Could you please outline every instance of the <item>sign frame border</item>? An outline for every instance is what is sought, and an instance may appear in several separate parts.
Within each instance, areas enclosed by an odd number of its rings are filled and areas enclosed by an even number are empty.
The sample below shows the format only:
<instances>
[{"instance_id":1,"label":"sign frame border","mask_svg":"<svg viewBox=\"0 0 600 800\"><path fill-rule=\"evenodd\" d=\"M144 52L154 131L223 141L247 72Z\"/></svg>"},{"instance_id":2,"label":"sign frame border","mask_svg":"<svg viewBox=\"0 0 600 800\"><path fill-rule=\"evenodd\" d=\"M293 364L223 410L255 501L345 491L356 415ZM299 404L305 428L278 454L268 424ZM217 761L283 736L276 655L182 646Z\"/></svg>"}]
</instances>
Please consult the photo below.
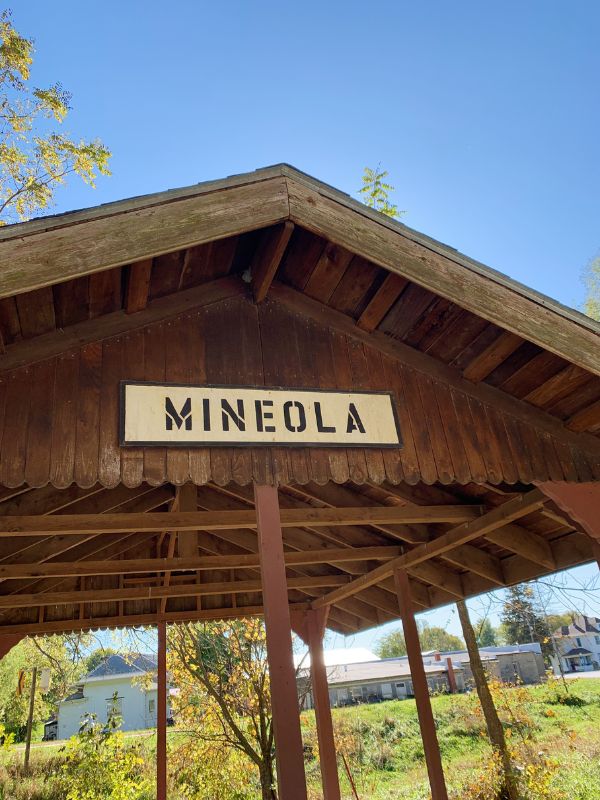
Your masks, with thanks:
<instances>
[{"instance_id":1,"label":"sign frame border","mask_svg":"<svg viewBox=\"0 0 600 800\"><path fill-rule=\"evenodd\" d=\"M305 448L334 449L402 449L404 445L394 394L392 390L352 390L326 389L319 387L293 387L229 384L188 384L176 382L129 380L119 380L119 447L154 447L185 448L189 449L217 447L250 448ZM300 444L289 442L268 442L194 441L179 442L167 441L141 441L131 442L125 441L125 398L126 386L153 386L198 389L238 389L312 392L326 394L349 394L370 396L377 395L389 396L395 429L398 437L398 443L383 444L379 443L350 445L343 443L304 442Z\"/></svg>"}]
</instances>

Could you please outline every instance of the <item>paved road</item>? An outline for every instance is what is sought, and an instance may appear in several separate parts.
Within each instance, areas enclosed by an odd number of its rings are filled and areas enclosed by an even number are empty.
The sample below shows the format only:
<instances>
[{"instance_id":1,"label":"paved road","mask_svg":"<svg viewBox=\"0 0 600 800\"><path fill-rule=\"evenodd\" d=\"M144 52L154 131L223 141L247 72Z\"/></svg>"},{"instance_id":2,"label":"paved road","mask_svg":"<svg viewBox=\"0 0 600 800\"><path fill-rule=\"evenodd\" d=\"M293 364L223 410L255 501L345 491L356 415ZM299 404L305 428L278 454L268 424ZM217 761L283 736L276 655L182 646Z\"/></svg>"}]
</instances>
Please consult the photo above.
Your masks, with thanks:
<instances>
[{"instance_id":1,"label":"paved road","mask_svg":"<svg viewBox=\"0 0 600 800\"><path fill-rule=\"evenodd\" d=\"M565 673L564 677L567 679L577 679L584 678L582 679L595 678L600 678L600 670L595 671L581 672L569 673ZM560 676L555 676L556 678L560 678Z\"/></svg>"}]
</instances>

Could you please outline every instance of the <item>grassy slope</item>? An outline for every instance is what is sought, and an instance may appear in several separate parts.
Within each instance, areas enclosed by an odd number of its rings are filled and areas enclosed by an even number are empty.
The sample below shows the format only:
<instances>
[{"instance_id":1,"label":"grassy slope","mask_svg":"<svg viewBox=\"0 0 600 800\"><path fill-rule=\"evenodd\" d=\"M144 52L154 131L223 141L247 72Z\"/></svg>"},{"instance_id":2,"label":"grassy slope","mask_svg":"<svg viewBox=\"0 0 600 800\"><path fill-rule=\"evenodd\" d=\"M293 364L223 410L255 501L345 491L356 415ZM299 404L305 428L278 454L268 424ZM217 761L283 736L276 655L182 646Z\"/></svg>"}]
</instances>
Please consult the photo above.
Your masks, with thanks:
<instances>
[{"instance_id":1,"label":"grassy slope","mask_svg":"<svg viewBox=\"0 0 600 800\"><path fill-rule=\"evenodd\" d=\"M600 800L600 680L581 680L570 685L570 694L582 699L583 705L576 707L557 703L557 689L544 686L525 689L508 689L505 694L512 713L504 714L515 742L519 743L523 734L533 734L535 752L543 750L556 759L559 765L552 782L554 794L542 796L570 800ZM405 700L333 710L339 753L347 755L360 800L425 800L429 797L424 760L414 700ZM432 701L447 779L454 798L462 799L468 795L461 787L480 772L490 752L476 696L436 696ZM313 712L305 712L302 716L303 733L308 752L317 753ZM320 798L318 761L310 755L307 764L311 800ZM57 748L35 747L32 760L39 763L40 774L44 772L43 764L61 757ZM148 755L148 768L151 773L155 738L143 731L143 745ZM54 795L26 791L23 785L18 799L54 800ZM0 753L0 783L2 775L2 763L23 756L13 750L12 754ZM170 749L177 748L183 734L169 730ZM353 799L348 780L342 777L344 800ZM343 759L339 766L343 774ZM0 785L0 800L4 796Z\"/></svg>"},{"instance_id":2,"label":"grassy slope","mask_svg":"<svg viewBox=\"0 0 600 800\"><path fill-rule=\"evenodd\" d=\"M600 796L600 680L581 680L570 685L570 694L580 697L584 704L579 707L568 706L557 702L562 692L557 692L555 685L508 690L505 695L509 709L503 714L509 725L510 739L518 745L525 736L533 736L532 745L536 752L543 751L559 763L552 784L556 794L561 788L571 800L598 800ZM413 699L334 710L334 719L341 751L347 753L360 798L375 800L402 798L417 800L428 797L424 758ZM475 696L437 696L432 700L444 765L450 789L462 797L461 786L480 769L490 751L478 703ZM314 743L314 718L310 712L303 715L304 737ZM312 787L318 786L318 763L311 761L309 769ZM344 797L352 797L348 782L344 780Z\"/></svg>"}]
</instances>

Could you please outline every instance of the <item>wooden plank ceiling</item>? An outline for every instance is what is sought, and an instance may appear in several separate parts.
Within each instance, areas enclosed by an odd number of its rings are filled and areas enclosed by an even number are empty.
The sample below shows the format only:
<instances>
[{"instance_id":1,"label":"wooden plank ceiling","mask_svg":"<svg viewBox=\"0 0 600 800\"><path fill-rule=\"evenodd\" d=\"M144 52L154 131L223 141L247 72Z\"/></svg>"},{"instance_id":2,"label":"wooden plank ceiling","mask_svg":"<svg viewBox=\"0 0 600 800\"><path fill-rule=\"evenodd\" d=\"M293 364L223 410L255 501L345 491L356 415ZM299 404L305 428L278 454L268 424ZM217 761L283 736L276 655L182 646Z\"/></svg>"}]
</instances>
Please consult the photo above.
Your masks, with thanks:
<instances>
[{"instance_id":1,"label":"wooden plank ceiling","mask_svg":"<svg viewBox=\"0 0 600 800\"><path fill-rule=\"evenodd\" d=\"M95 628L154 622L158 614L169 620L253 615L261 612L260 574L251 488L235 485L176 488L172 485L104 488L97 484L85 490L75 486L60 490L51 487L5 492L0 511L3 532L0 536L0 631L31 633ZM299 609L331 601L330 627L347 634L395 619L399 615L391 571L395 562L407 564L417 608L423 610L591 560L592 542L573 521L536 492L521 486L418 486L310 484L280 487L290 604ZM205 529L189 532L185 521L198 509Z\"/></svg>"}]
</instances>

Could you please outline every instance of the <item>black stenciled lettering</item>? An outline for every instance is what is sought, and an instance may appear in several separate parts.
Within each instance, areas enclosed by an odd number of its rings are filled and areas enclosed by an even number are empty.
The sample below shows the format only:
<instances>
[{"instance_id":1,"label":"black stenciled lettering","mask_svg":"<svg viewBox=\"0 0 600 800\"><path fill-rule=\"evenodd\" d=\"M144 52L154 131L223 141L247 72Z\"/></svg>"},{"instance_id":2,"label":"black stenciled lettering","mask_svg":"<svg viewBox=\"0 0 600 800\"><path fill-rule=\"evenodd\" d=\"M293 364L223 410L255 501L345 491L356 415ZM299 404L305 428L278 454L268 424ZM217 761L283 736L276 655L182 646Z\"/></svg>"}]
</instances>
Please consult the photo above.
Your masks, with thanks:
<instances>
[{"instance_id":1,"label":"black stenciled lettering","mask_svg":"<svg viewBox=\"0 0 600 800\"><path fill-rule=\"evenodd\" d=\"M346 432L351 433L356 430L365 435L365 429L357 409L354 403L349 403L347 426Z\"/></svg>"},{"instance_id":2,"label":"black stenciled lettering","mask_svg":"<svg viewBox=\"0 0 600 800\"><path fill-rule=\"evenodd\" d=\"M184 423L184 429L188 431L192 430L191 397L186 399L180 411L178 413L170 397L165 397L165 409L166 415L165 420L166 430L172 431L174 423L179 431Z\"/></svg>"},{"instance_id":3,"label":"black stenciled lettering","mask_svg":"<svg viewBox=\"0 0 600 800\"><path fill-rule=\"evenodd\" d=\"M223 431L230 431L230 421L233 422L240 431L245 431L245 420L243 399L236 399L237 413L225 398L221 400Z\"/></svg>"},{"instance_id":4,"label":"black stenciled lettering","mask_svg":"<svg viewBox=\"0 0 600 800\"><path fill-rule=\"evenodd\" d=\"M271 425L264 425L264 420L273 419L273 413L265 409L273 406L273 401L269 400L255 400L256 425L258 432L275 432L275 426Z\"/></svg>"},{"instance_id":5,"label":"black stenciled lettering","mask_svg":"<svg viewBox=\"0 0 600 800\"><path fill-rule=\"evenodd\" d=\"M203 425L204 431L210 431L211 427L210 402L208 398L204 398L202 402L203 406L203 419L204 423Z\"/></svg>"},{"instance_id":6,"label":"black stenciled lettering","mask_svg":"<svg viewBox=\"0 0 600 800\"><path fill-rule=\"evenodd\" d=\"M287 431L301 433L306 429L306 416L303 404L297 401L286 401L283 407L284 421ZM293 425L291 418L291 411L292 407L296 409L298 416L298 425Z\"/></svg>"},{"instance_id":7,"label":"black stenciled lettering","mask_svg":"<svg viewBox=\"0 0 600 800\"><path fill-rule=\"evenodd\" d=\"M336 426L326 426L323 421L322 411L320 402L316 400L315 405L315 412L317 427L318 432L323 433L336 433Z\"/></svg>"}]
</instances>

